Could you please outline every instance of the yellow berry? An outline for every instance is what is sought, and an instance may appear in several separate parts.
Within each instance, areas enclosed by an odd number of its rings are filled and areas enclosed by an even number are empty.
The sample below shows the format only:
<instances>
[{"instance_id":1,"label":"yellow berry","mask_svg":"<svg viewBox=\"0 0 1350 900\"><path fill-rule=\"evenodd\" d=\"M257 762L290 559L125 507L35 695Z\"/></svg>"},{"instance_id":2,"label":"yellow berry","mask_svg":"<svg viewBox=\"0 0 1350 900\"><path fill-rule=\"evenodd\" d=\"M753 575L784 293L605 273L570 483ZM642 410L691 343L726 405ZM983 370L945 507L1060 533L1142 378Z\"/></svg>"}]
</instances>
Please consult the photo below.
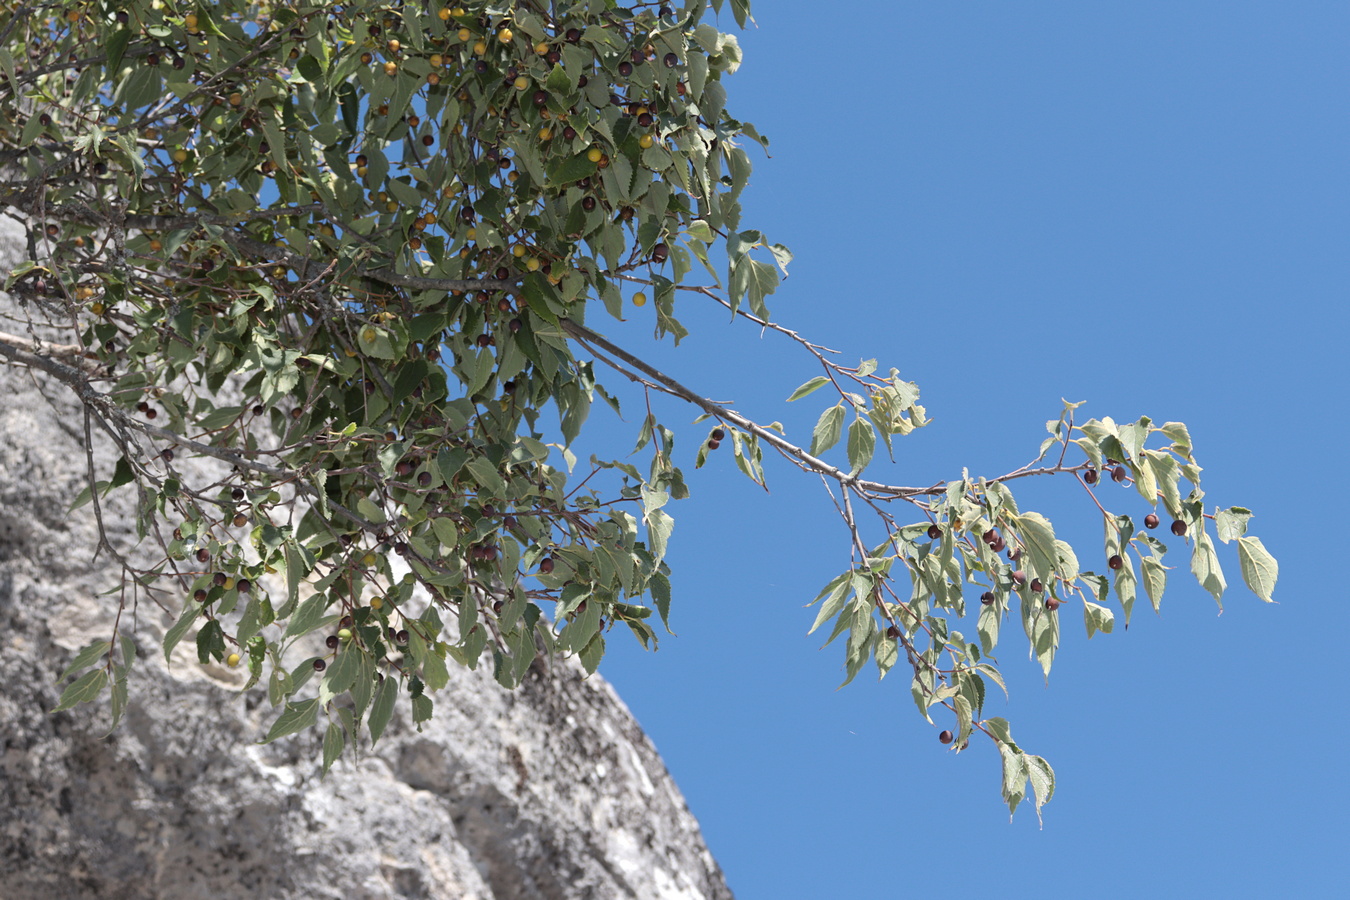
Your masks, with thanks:
<instances>
[{"instance_id":1,"label":"yellow berry","mask_svg":"<svg viewBox=\"0 0 1350 900\"><path fill-rule=\"evenodd\" d=\"M387 42L388 51L392 54L398 54L401 48L401 43L396 39L392 39Z\"/></svg>"},{"instance_id":2,"label":"yellow berry","mask_svg":"<svg viewBox=\"0 0 1350 900\"><path fill-rule=\"evenodd\" d=\"M546 141L551 140L552 134L551 129L545 127L540 129L538 133L539 140Z\"/></svg>"},{"instance_id":3,"label":"yellow berry","mask_svg":"<svg viewBox=\"0 0 1350 900\"><path fill-rule=\"evenodd\" d=\"M363 556L362 561L363 565L370 566L375 564L376 558L373 553L367 553Z\"/></svg>"},{"instance_id":4,"label":"yellow berry","mask_svg":"<svg viewBox=\"0 0 1350 900\"><path fill-rule=\"evenodd\" d=\"M97 316L103 315L106 310L106 308L104 304L100 302L91 303L90 309L91 313Z\"/></svg>"},{"instance_id":5,"label":"yellow berry","mask_svg":"<svg viewBox=\"0 0 1350 900\"><path fill-rule=\"evenodd\" d=\"M472 50L474 55L481 56L487 53L487 47L485 42L481 40L474 42Z\"/></svg>"},{"instance_id":6,"label":"yellow berry","mask_svg":"<svg viewBox=\"0 0 1350 900\"><path fill-rule=\"evenodd\" d=\"M343 628L338 631L337 635L340 640L350 640L352 636L351 629Z\"/></svg>"},{"instance_id":7,"label":"yellow berry","mask_svg":"<svg viewBox=\"0 0 1350 900\"><path fill-rule=\"evenodd\" d=\"M546 55L549 51L548 43L540 42L535 44L533 50L539 55Z\"/></svg>"},{"instance_id":8,"label":"yellow berry","mask_svg":"<svg viewBox=\"0 0 1350 900\"><path fill-rule=\"evenodd\" d=\"M228 101L231 106L237 107L242 104L243 100L242 94L238 92L229 94Z\"/></svg>"},{"instance_id":9,"label":"yellow berry","mask_svg":"<svg viewBox=\"0 0 1350 900\"><path fill-rule=\"evenodd\" d=\"M513 255L517 258L521 258L525 256L527 252L527 248L522 244L516 244L512 249Z\"/></svg>"},{"instance_id":10,"label":"yellow berry","mask_svg":"<svg viewBox=\"0 0 1350 900\"><path fill-rule=\"evenodd\" d=\"M191 14L186 15L184 21L185 27L190 31L196 30L199 23L198 15L189 13Z\"/></svg>"},{"instance_id":11,"label":"yellow berry","mask_svg":"<svg viewBox=\"0 0 1350 900\"><path fill-rule=\"evenodd\" d=\"M471 241L476 240L476 228L470 228L466 233L466 240Z\"/></svg>"},{"instance_id":12,"label":"yellow berry","mask_svg":"<svg viewBox=\"0 0 1350 900\"><path fill-rule=\"evenodd\" d=\"M643 134L639 139L639 146L644 149L647 149L653 146L654 140L650 134Z\"/></svg>"},{"instance_id":13,"label":"yellow berry","mask_svg":"<svg viewBox=\"0 0 1350 900\"><path fill-rule=\"evenodd\" d=\"M397 63L390 61L385 63L383 67L385 74L392 77L397 73L398 68Z\"/></svg>"},{"instance_id":14,"label":"yellow berry","mask_svg":"<svg viewBox=\"0 0 1350 900\"><path fill-rule=\"evenodd\" d=\"M531 257L526 262L526 266L527 270L532 272L540 270L540 262L537 258Z\"/></svg>"},{"instance_id":15,"label":"yellow berry","mask_svg":"<svg viewBox=\"0 0 1350 900\"><path fill-rule=\"evenodd\" d=\"M458 17L466 15L465 8L456 6L458 7L453 8L452 13L453 16Z\"/></svg>"},{"instance_id":16,"label":"yellow berry","mask_svg":"<svg viewBox=\"0 0 1350 900\"><path fill-rule=\"evenodd\" d=\"M439 18L443 21L447 21L451 16L451 9L444 7L439 10L437 14Z\"/></svg>"},{"instance_id":17,"label":"yellow berry","mask_svg":"<svg viewBox=\"0 0 1350 900\"><path fill-rule=\"evenodd\" d=\"M382 608L384 604L383 599L379 597L375 597L371 599L370 604L371 608L378 610Z\"/></svg>"},{"instance_id":18,"label":"yellow berry","mask_svg":"<svg viewBox=\"0 0 1350 900\"><path fill-rule=\"evenodd\" d=\"M172 158L173 156L174 161L181 164L187 162L189 155L185 149L180 148L173 151Z\"/></svg>"},{"instance_id":19,"label":"yellow berry","mask_svg":"<svg viewBox=\"0 0 1350 900\"><path fill-rule=\"evenodd\" d=\"M78 22L80 18L80 12L74 8L65 12L65 18L72 23Z\"/></svg>"},{"instance_id":20,"label":"yellow berry","mask_svg":"<svg viewBox=\"0 0 1350 900\"><path fill-rule=\"evenodd\" d=\"M430 56L428 61L431 66L436 67L441 67L444 63L444 57L438 53Z\"/></svg>"},{"instance_id":21,"label":"yellow berry","mask_svg":"<svg viewBox=\"0 0 1350 900\"><path fill-rule=\"evenodd\" d=\"M368 166L358 166L356 169L356 173L359 177L363 177L367 174L368 170Z\"/></svg>"},{"instance_id":22,"label":"yellow berry","mask_svg":"<svg viewBox=\"0 0 1350 900\"><path fill-rule=\"evenodd\" d=\"M367 343L375 341L379 335L377 331L374 327L366 326L361 333L361 339Z\"/></svg>"},{"instance_id":23,"label":"yellow berry","mask_svg":"<svg viewBox=\"0 0 1350 900\"><path fill-rule=\"evenodd\" d=\"M356 349L349 347L343 349L344 350L345 355L349 357L355 357L357 354Z\"/></svg>"},{"instance_id":24,"label":"yellow berry","mask_svg":"<svg viewBox=\"0 0 1350 900\"><path fill-rule=\"evenodd\" d=\"M161 251L163 248L162 242L157 239L152 239L149 243L149 247L152 251L157 252Z\"/></svg>"},{"instance_id":25,"label":"yellow berry","mask_svg":"<svg viewBox=\"0 0 1350 900\"><path fill-rule=\"evenodd\" d=\"M604 155L600 149L596 147L593 147L588 150L587 155L588 160L592 162L599 163Z\"/></svg>"},{"instance_id":26,"label":"yellow berry","mask_svg":"<svg viewBox=\"0 0 1350 900\"><path fill-rule=\"evenodd\" d=\"M391 200L385 204L385 208L388 213L393 213L398 211L399 207L398 202Z\"/></svg>"},{"instance_id":27,"label":"yellow berry","mask_svg":"<svg viewBox=\"0 0 1350 900\"><path fill-rule=\"evenodd\" d=\"M227 666L233 668L238 666L241 660L239 653L232 653L227 656L226 661Z\"/></svg>"},{"instance_id":28,"label":"yellow berry","mask_svg":"<svg viewBox=\"0 0 1350 900\"><path fill-rule=\"evenodd\" d=\"M641 292L636 292L632 298L632 302L635 307L641 307L645 305L647 301L647 297L645 293Z\"/></svg>"},{"instance_id":29,"label":"yellow berry","mask_svg":"<svg viewBox=\"0 0 1350 900\"><path fill-rule=\"evenodd\" d=\"M528 78L524 76L519 76L514 80L513 84L516 89L522 91L528 88L530 83Z\"/></svg>"},{"instance_id":30,"label":"yellow berry","mask_svg":"<svg viewBox=\"0 0 1350 900\"><path fill-rule=\"evenodd\" d=\"M497 37L499 41L504 44L512 42L514 35L510 28L503 28L498 33Z\"/></svg>"},{"instance_id":31,"label":"yellow berry","mask_svg":"<svg viewBox=\"0 0 1350 900\"><path fill-rule=\"evenodd\" d=\"M467 42L471 40L472 34L468 28L460 28L456 35L461 42Z\"/></svg>"},{"instance_id":32,"label":"yellow berry","mask_svg":"<svg viewBox=\"0 0 1350 900\"><path fill-rule=\"evenodd\" d=\"M231 590L235 588L236 582L233 577L227 577L222 587L226 590Z\"/></svg>"}]
</instances>

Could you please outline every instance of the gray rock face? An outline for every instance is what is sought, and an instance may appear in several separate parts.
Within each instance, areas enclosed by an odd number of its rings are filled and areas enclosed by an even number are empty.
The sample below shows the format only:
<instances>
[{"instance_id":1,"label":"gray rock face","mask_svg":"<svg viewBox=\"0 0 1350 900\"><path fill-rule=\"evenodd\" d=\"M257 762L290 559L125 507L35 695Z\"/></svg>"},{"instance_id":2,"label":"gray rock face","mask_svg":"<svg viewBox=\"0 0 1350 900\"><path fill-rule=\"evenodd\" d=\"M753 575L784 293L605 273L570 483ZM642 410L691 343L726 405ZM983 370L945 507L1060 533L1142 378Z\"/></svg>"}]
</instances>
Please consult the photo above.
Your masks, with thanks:
<instances>
[{"instance_id":1,"label":"gray rock face","mask_svg":"<svg viewBox=\"0 0 1350 900\"><path fill-rule=\"evenodd\" d=\"M261 686L240 697L243 674L177 653L167 667L158 642L174 615L144 601L122 615L135 623L138 654L126 717L110 736L106 702L49 715L61 691L55 680L78 647L110 636L118 597L101 595L118 581L106 553L94 560L97 532L90 505L67 515L68 505L86 483L83 419L73 393L44 376L0 361L0 895L9 900L68 898L160 898L218 900L233 898L453 898L457 900L609 900L721 900L732 895L659 755L610 686L570 664L538 665L517 692L504 691L484 671L453 670L450 686L435 695L436 717L418 733L399 710L377 749L338 762L324 780L318 776L319 730L264 746L257 744L274 713ZM107 534L116 546L130 546L128 507L113 495L103 509ZM19 308L0 296L0 331L23 333ZM95 460L102 479L111 471L112 457L95 434Z\"/></svg>"}]
</instances>

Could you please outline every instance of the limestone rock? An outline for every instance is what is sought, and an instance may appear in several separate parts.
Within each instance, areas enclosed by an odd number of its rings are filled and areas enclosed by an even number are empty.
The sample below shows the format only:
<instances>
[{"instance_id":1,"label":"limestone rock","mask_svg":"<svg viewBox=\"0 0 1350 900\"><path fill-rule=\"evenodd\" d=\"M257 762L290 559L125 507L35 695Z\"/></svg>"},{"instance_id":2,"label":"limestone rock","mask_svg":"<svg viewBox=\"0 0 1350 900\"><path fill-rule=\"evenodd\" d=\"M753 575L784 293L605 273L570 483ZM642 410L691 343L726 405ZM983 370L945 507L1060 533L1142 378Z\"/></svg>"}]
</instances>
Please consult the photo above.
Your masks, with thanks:
<instances>
[{"instance_id":1,"label":"limestone rock","mask_svg":"<svg viewBox=\"0 0 1350 900\"><path fill-rule=\"evenodd\" d=\"M720 900L732 897L694 819L652 745L608 683L571 664L537 665L520 690L506 692L484 671L455 670L449 687L435 695L437 716L418 733L400 711L376 749L341 761L321 780L317 730L268 745L257 744L274 714L261 687L240 696L241 673L176 655L168 668L158 640L177 610L162 611L145 599L123 611L123 624L135 623L138 654L126 717L110 736L106 701L51 715L61 689L55 680L79 646L110 635L118 597L100 595L119 581L107 551L94 558L97 531L91 505L67 515L70 502L87 483L83 417L73 393L43 376L0 361L0 895L9 900L64 898L172 898L176 900L442 898L458 900ZM113 495L102 507L106 534L125 551L132 537L127 505ZM103 479L111 472L112 456L96 432L92 459ZM25 313L0 298L6 329Z\"/></svg>"}]
</instances>

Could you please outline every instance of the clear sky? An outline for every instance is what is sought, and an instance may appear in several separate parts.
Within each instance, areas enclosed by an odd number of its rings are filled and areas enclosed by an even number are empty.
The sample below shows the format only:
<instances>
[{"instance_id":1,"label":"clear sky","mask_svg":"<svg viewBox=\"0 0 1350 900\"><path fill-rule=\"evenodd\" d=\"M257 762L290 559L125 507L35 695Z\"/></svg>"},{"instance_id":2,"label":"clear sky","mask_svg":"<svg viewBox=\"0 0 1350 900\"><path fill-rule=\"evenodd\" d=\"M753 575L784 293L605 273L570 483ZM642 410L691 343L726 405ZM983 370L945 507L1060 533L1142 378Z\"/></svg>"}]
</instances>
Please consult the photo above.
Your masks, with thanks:
<instances>
[{"instance_id":1,"label":"clear sky","mask_svg":"<svg viewBox=\"0 0 1350 900\"><path fill-rule=\"evenodd\" d=\"M1001 897L1331 896L1346 890L1346 776L1345 530L1337 511L1345 465L1350 212L1349 5L1331 2L787 2L760 2L741 71L729 79L730 109L772 138L772 160L757 152L744 222L796 251L790 278L770 301L775 318L854 359L874 356L919 383L934 425L898 443L897 464L876 473L901 484L1008 471L1031 458L1062 398L1088 401L1087 415L1187 421L1204 465L1209 505L1252 507L1252 530L1281 561L1278 605L1264 605L1242 586L1233 546L1219 547L1231 584L1223 615L1183 570L1173 575L1160 618L1141 603L1130 628L1087 641L1077 615L1069 616L1048 688L1012 633L1000 649L1013 700L991 699L986 714L1008 715L1021 746L1051 759L1060 782L1041 829L1029 804L1011 824L1000 800L998 755L987 740L956 757L913 709L904 672L878 684L873 671L839 692L842 650L805 635L814 614L801 606L849 562L845 535L819 483L782 464L770 465L770 495L738 476L726 447L703 470L691 471L698 426L682 429L692 499L674 505L675 631L652 656L616 632L603 667L664 755L740 900L842 897L914 897L992 891ZM807 435L821 404L782 402L795 385L818 373L803 352L687 300L680 312L694 334L677 350L650 347L650 304L624 326L597 314L588 321L698 390ZM1100 547L1100 525L1077 490L1062 482L1019 487L1022 506L1044 510L1087 556ZM596 407L586 440L631 446L640 414L623 423ZM1121 508L1143 512L1122 487Z\"/></svg>"}]
</instances>

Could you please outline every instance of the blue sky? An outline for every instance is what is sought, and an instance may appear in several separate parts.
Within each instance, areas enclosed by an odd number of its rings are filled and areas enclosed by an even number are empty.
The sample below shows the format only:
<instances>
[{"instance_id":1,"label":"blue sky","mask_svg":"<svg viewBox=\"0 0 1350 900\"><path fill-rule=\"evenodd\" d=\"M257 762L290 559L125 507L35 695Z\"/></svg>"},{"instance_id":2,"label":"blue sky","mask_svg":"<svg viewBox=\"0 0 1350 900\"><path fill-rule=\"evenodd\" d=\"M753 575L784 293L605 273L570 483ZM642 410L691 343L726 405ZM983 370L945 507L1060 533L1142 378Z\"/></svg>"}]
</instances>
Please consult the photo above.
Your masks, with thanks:
<instances>
[{"instance_id":1,"label":"blue sky","mask_svg":"<svg viewBox=\"0 0 1350 900\"><path fill-rule=\"evenodd\" d=\"M692 499L674 505L674 637L650 655L616 633L603 667L666 759L739 899L910 896L996 887L1000 896L1327 896L1345 889L1347 762L1344 539L1336 510L1345 460L1350 128L1346 98L1350 6L1326 2L758 3L758 28L741 35L747 62L728 82L731 110L772 138L772 160L757 152L744 221L795 250L791 276L770 301L775 318L854 359L873 357L919 383L934 425L899 442L896 465L876 469L887 480L922 484L961 473L1001 474L1030 459L1063 398L1088 401L1087 415L1187 421L1205 472L1209 504L1253 508L1252 529L1281 561L1278 605L1264 605L1242 586L1232 546L1219 548L1231 582L1224 613L1182 571L1173 575L1160 617L1138 606L1131 628L1089 640L1070 616L1048 688L1016 642L1001 648L1012 701L992 700L985 712L1009 717L1020 744L1054 763L1060 784L1040 829L1029 805L1009 825L992 745L954 756L914 711L903 672L881 684L867 673L841 691L841 651L805 634L814 614L801 606L848 563L846 537L819 483L780 463L769 466L771 494L748 484L723 450L695 473L691 456L706 425L680 430ZM692 387L804 436L822 407L783 399L815 372L807 355L688 300L679 313L694 333L678 350L650 345L650 304L623 326L597 314L589 322ZM1085 554L1100 548L1100 523L1069 484L1020 486L1021 505L1045 511ZM631 447L640 415L623 424L596 407L585 440ZM1121 487L1119 507L1141 512Z\"/></svg>"}]
</instances>

